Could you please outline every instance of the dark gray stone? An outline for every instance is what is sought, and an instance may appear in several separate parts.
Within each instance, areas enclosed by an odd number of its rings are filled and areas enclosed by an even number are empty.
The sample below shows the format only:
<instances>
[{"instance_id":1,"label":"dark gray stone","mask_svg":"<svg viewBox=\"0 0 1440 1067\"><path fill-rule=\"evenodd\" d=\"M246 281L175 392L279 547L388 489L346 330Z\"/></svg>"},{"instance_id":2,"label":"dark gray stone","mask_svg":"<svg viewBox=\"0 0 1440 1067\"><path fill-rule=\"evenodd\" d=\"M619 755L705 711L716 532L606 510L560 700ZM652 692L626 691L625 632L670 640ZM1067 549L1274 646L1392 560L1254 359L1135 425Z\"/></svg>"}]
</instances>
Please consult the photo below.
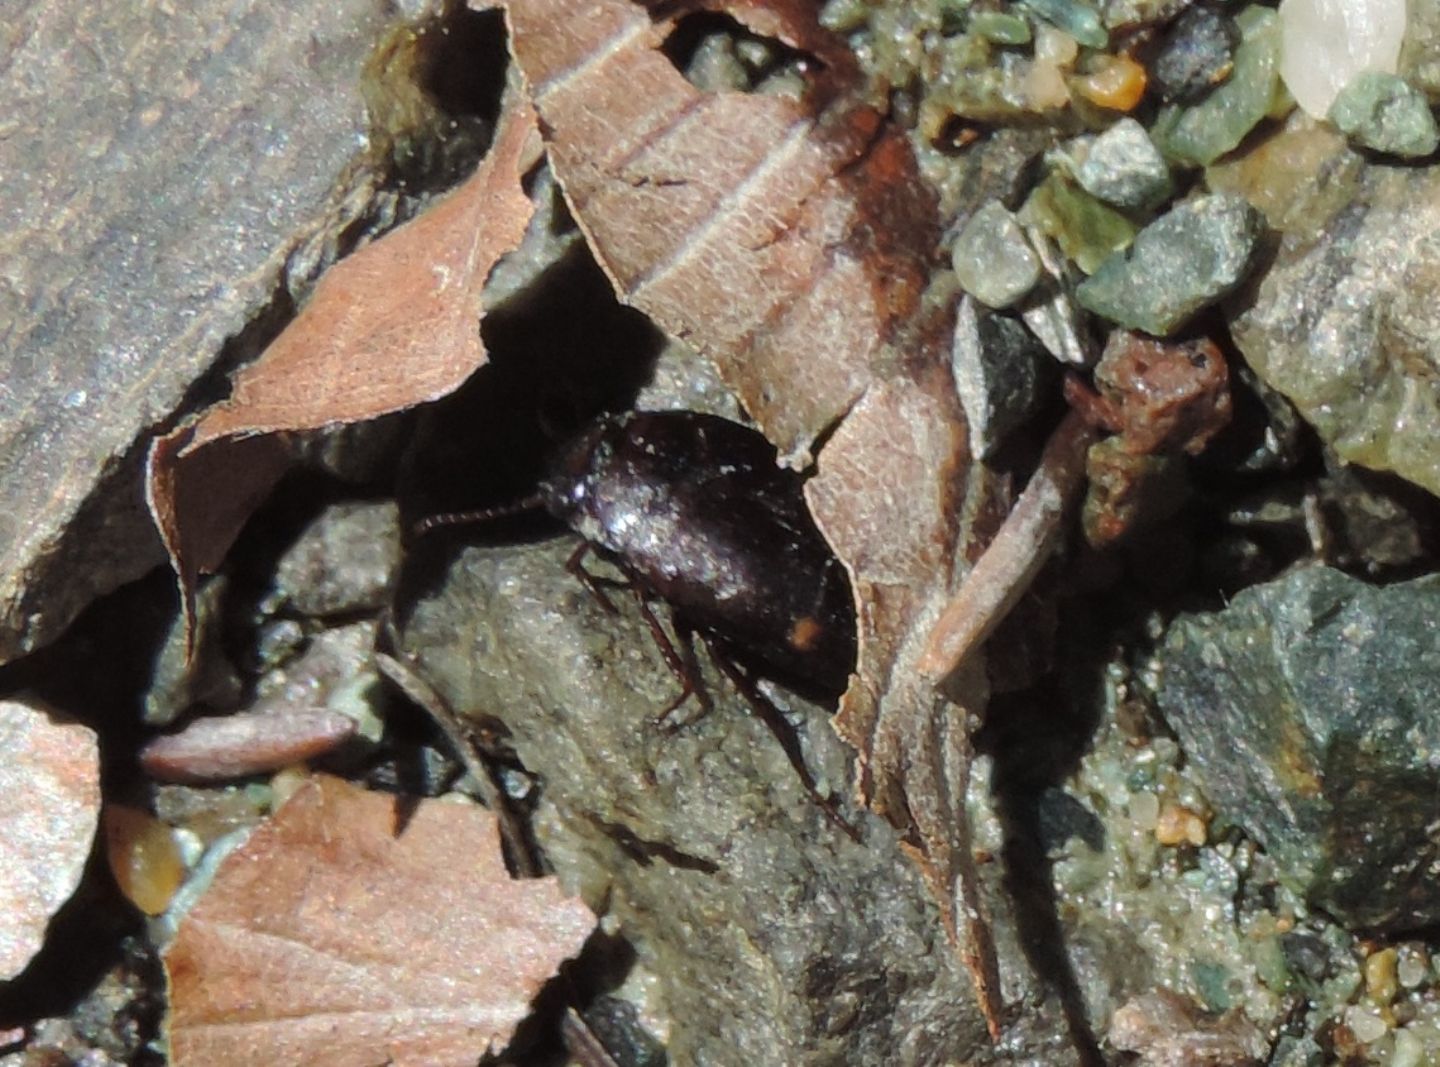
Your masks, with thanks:
<instances>
[{"instance_id":1,"label":"dark gray stone","mask_svg":"<svg viewBox=\"0 0 1440 1067\"><path fill-rule=\"evenodd\" d=\"M1213 194L1186 201L1140 231L1129 250L1110 256L1091 277L1077 287L1076 298L1083 307L1115 323L1161 336L1176 332L1192 315L1232 291L1249 272L1263 227L1262 216L1244 200L1229 194Z\"/></svg>"},{"instance_id":2,"label":"dark gray stone","mask_svg":"<svg viewBox=\"0 0 1440 1067\"><path fill-rule=\"evenodd\" d=\"M1440 922L1440 884L1433 876L1440 848L1432 832L1440 774L1440 576L1380 588L1318 565L1241 592L1223 612L1183 616L1170 628L1161 653L1160 705L1222 818L1241 826L1266 848L1283 883L1351 927L1403 930Z\"/></svg>"},{"instance_id":3,"label":"dark gray stone","mask_svg":"<svg viewBox=\"0 0 1440 1067\"><path fill-rule=\"evenodd\" d=\"M222 8L202 5L89 4L70 0L24 0L10 7L0 51L0 95L6 100L0 149L0 255L6 266L0 300L0 491L0 662L32 649L58 632L91 598L141 574L162 558L139 493L143 436L173 415L228 340L242 333L284 288L288 259L324 260L308 253L364 209L369 195L339 196L338 179L362 152L369 127L360 87L363 64L397 12L379 0L347 0L323 7L250 0Z\"/></svg>"},{"instance_id":4,"label":"dark gray stone","mask_svg":"<svg viewBox=\"0 0 1440 1067\"><path fill-rule=\"evenodd\" d=\"M990 459L1004 443L1008 434L1034 414L1041 399L1041 370L1050 361L1042 345L1020 322L1002 315L978 315L973 299L963 298L957 316L951 356L952 372L968 424L972 455Z\"/></svg>"},{"instance_id":5,"label":"dark gray stone","mask_svg":"<svg viewBox=\"0 0 1440 1067\"><path fill-rule=\"evenodd\" d=\"M1185 11L1170 28L1148 70L1150 83L1166 102L1194 102L1228 78L1234 66L1234 54L1241 40L1241 34L1233 19L1222 11L1208 4L1200 4Z\"/></svg>"},{"instance_id":6,"label":"dark gray stone","mask_svg":"<svg viewBox=\"0 0 1440 1067\"><path fill-rule=\"evenodd\" d=\"M315 617L333 616L380 608L386 603L401 554L401 535L398 509L394 502L349 502L330 506L312 523L278 561L275 590L296 612Z\"/></svg>"}]
</instances>

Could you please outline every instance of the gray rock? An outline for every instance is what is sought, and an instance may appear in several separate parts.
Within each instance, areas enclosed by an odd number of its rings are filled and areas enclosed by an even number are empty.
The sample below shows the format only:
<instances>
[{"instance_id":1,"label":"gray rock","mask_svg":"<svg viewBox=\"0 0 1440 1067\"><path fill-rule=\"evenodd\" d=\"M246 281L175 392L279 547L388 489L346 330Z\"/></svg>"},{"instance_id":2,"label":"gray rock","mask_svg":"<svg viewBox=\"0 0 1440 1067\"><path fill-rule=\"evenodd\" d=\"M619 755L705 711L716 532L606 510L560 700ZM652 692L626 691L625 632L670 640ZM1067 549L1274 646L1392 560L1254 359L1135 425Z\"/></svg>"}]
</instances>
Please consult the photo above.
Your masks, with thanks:
<instances>
[{"instance_id":1,"label":"gray rock","mask_svg":"<svg viewBox=\"0 0 1440 1067\"><path fill-rule=\"evenodd\" d=\"M1372 468L1393 471L1434 493L1440 493L1440 308L1433 296L1440 279L1440 174L1433 170L1365 166L1353 202L1333 215L1326 211L1291 220L1275 259L1248 308L1237 316L1231 330L1247 361L1268 384L1288 397L1342 459ZM1302 188L1293 188L1291 199L1306 195Z\"/></svg>"},{"instance_id":2,"label":"gray rock","mask_svg":"<svg viewBox=\"0 0 1440 1067\"><path fill-rule=\"evenodd\" d=\"M331 506L312 522L279 560L275 581L277 592L299 613L320 618L384 607L401 556L401 539L398 509L394 502L348 502Z\"/></svg>"},{"instance_id":3,"label":"gray rock","mask_svg":"<svg viewBox=\"0 0 1440 1067\"><path fill-rule=\"evenodd\" d=\"M1229 194L1211 194L1182 203L1142 230L1128 250L1111 256L1098 270L1076 288L1076 298L1083 307L1115 323L1161 336L1176 332L1194 313L1215 302L1239 285L1250 269L1263 226L1261 215L1245 201Z\"/></svg>"},{"instance_id":4,"label":"gray rock","mask_svg":"<svg viewBox=\"0 0 1440 1067\"><path fill-rule=\"evenodd\" d=\"M1134 119L1126 117L1121 119L1094 139L1084 161L1074 172L1080 186L1099 199L1123 208L1143 210L1156 206L1170 195L1172 187L1169 167L1143 127Z\"/></svg>"},{"instance_id":5,"label":"gray rock","mask_svg":"<svg viewBox=\"0 0 1440 1067\"><path fill-rule=\"evenodd\" d=\"M59 632L90 599L144 573L163 557L140 500L141 437L174 415L227 342L236 360L252 353L233 341L284 289L292 253L313 264L324 259L305 250L333 246L336 233L365 211L371 199L360 175L348 201L336 181L356 160L371 130L360 85L365 63L395 14L371 0L349 0L325 9L254 0L233 9L22 0L9 6L0 89L6 104L0 146L0 259L6 266L0 298L0 489L0 662L30 650Z\"/></svg>"},{"instance_id":6,"label":"gray rock","mask_svg":"<svg viewBox=\"0 0 1440 1067\"><path fill-rule=\"evenodd\" d=\"M1041 273L1040 262L1015 217L998 201L992 200L977 210L959 233L952 248L952 262L961 286L983 304L993 308L1004 308L1012 305L1027 295L1039 280Z\"/></svg>"},{"instance_id":7,"label":"gray rock","mask_svg":"<svg viewBox=\"0 0 1440 1067\"><path fill-rule=\"evenodd\" d=\"M1367 70L1348 83L1332 104L1328 117L1355 145L1403 158L1417 158L1431 155L1440 143L1440 136L1428 102L1420 92L1396 75Z\"/></svg>"},{"instance_id":8,"label":"gray rock","mask_svg":"<svg viewBox=\"0 0 1440 1067\"><path fill-rule=\"evenodd\" d=\"M1440 857L1440 845L1431 832L1440 777L1440 576L1378 588L1328 568L1312 567L1241 592L1223 612L1183 616L1171 626L1161 653L1160 705L1222 817L1243 827L1267 848L1281 881L1312 903L1352 926L1399 931L1440 922L1440 887L1431 874Z\"/></svg>"},{"instance_id":9,"label":"gray rock","mask_svg":"<svg viewBox=\"0 0 1440 1067\"><path fill-rule=\"evenodd\" d=\"M1049 361L1042 346L1019 321L1000 315L978 316L973 299L962 299L957 315L951 358L952 372L969 427L971 455L988 459L1004 444L1007 434L1035 413L1040 397L1041 368Z\"/></svg>"},{"instance_id":10,"label":"gray rock","mask_svg":"<svg viewBox=\"0 0 1440 1067\"><path fill-rule=\"evenodd\" d=\"M1241 40L1241 32L1229 15L1205 3L1188 9L1177 19L1164 38L1157 54L1149 66L1150 82L1166 102L1195 102L1229 77L1234 67L1234 54Z\"/></svg>"},{"instance_id":11,"label":"gray rock","mask_svg":"<svg viewBox=\"0 0 1440 1067\"><path fill-rule=\"evenodd\" d=\"M710 714L673 733L657 729L654 719L678 689L630 597L614 598L619 615L608 614L564 568L574 542L564 539L538 545L465 549L440 588L414 606L402 642L447 701L462 714L501 719L520 762L543 782L535 830L558 875L592 902L606 901L609 923L632 944L668 1019L671 1063L849 1063L936 1064L966 1059L988 1046L967 977L944 939L933 904L889 826L846 807L865 837L858 845L829 822L806 795L775 740L713 670L704 673L716 706ZM820 709L782 696L801 725L808 762L827 788L849 795L848 756Z\"/></svg>"}]
</instances>

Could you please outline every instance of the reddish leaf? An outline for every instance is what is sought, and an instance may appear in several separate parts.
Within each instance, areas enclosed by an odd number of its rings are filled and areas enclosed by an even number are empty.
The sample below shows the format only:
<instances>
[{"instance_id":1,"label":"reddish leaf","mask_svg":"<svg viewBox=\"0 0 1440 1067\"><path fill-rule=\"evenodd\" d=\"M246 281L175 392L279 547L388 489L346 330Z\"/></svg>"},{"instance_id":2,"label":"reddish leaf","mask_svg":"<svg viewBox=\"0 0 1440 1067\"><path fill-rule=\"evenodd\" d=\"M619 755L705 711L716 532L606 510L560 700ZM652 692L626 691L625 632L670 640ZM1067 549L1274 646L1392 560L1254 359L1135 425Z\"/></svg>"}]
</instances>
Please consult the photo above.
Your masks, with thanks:
<instances>
[{"instance_id":1,"label":"reddish leaf","mask_svg":"<svg viewBox=\"0 0 1440 1067\"><path fill-rule=\"evenodd\" d=\"M935 209L902 138L885 126L877 112L843 93L854 62L801 5L716 4L797 46L816 52L825 69L804 101L731 92L705 93L690 84L659 49L674 25L629 0L528 0L509 9L513 49L546 130L550 160L579 223L621 297L710 358L759 425L791 461L805 457L814 438L851 407L916 311L938 233Z\"/></svg>"},{"instance_id":2,"label":"reddish leaf","mask_svg":"<svg viewBox=\"0 0 1440 1067\"><path fill-rule=\"evenodd\" d=\"M0 980L7 980L22 972L42 944L50 917L72 894L80 880L93 841L100 804L98 749L94 733L82 725L56 723L45 711L17 701L0 701L0 745L5 753L0 765L0 842Z\"/></svg>"},{"instance_id":3,"label":"reddish leaf","mask_svg":"<svg viewBox=\"0 0 1440 1067\"><path fill-rule=\"evenodd\" d=\"M220 866L212 885L185 918L164 959L172 993L169 1034L172 1063L228 1067L243 1064L468 1064L507 1040L538 988L563 960L576 953L595 923L582 903L564 897L553 879L513 881L501 861L494 819L486 810L466 804L422 800L408 818L400 818L398 797L371 793L322 775L307 783Z\"/></svg>"},{"instance_id":4,"label":"reddish leaf","mask_svg":"<svg viewBox=\"0 0 1440 1067\"><path fill-rule=\"evenodd\" d=\"M526 105L512 108L490 152L471 179L421 215L339 263L323 276L306 308L253 365L237 374L232 398L156 442L151 450L147 489L151 510L181 582L188 613L195 577L217 565L250 512L284 470L288 460L282 439L268 435L361 421L438 398L454 389L485 361L478 326L481 290L495 262L519 243L534 208L519 181L535 157L534 115Z\"/></svg>"}]
</instances>

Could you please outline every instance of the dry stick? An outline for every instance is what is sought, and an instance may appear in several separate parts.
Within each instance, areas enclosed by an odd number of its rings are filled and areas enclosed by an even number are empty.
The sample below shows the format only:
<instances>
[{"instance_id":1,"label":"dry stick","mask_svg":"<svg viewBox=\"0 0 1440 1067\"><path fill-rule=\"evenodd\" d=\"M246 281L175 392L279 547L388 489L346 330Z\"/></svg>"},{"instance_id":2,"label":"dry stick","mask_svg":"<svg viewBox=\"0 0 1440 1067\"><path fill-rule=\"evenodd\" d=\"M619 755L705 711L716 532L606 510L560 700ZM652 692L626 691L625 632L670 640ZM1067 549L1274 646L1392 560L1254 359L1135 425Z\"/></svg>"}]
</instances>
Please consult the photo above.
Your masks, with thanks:
<instances>
[{"instance_id":1,"label":"dry stick","mask_svg":"<svg viewBox=\"0 0 1440 1067\"><path fill-rule=\"evenodd\" d=\"M1097 432L1073 410L1064 419L1046 444L1036 471L993 540L964 579L932 630L919 664L920 673L941 688L985 641L1023 595L1056 546L1065 530L1064 518L1072 509L1084 482L1085 453Z\"/></svg>"},{"instance_id":2,"label":"dry stick","mask_svg":"<svg viewBox=\"0 0 1440 1067\"><path fill-rule=\"evenodd\" d=\"M538 877L542 871L511 807L509 800L490 763L482 758L459 719L439 693L408 664L386 653L377 651L373 654L379 670L412 701L426 711L444 734L457 758L476 781L481 798L498 820L501 836L508 847L518 875L522 877Z\"/></svg>"},{"instance_id":3,"label":"dry stick","mask_svg":"<svg viewBox=\"0 0 1440 1067\"><path fill-rule=\"evenodd\" d=\"M962 582L932 630L919 663L919 674L936 688L937 697L1016 604L1057 546L1084 482L1084 457L1097 432L1076 413L1071 411L1048 440L1034 475L990 545ZM999 1040L1002 1008L997 952L983 911L978 875L968 857L970 846L968 827L920 827L922 836L945 842L956 863L944 873L953 923L966 927L964 959L992 1040ZM950 809L963 808L969 761L973 755L966 726L961 723L947 746L936 734L927 748L943 762L939 767L916 767L917 772L930 774L935 788L950 792ZM946 717L938 706L928 718L932 732L940 730Z\"/></svg>"},{"instance_id":4,"label":"dry stick","mask_svg":"<svg viewBox=\"0 0 1440 1067\"><path fill-rule=\"evenodd\" d=\"M567 1008L561 1020L561 1034L566 1050L581 1067L619 1067L618 1062L591 1029L580 1014L572 1006Z\"/></svg>"}]
</instances>

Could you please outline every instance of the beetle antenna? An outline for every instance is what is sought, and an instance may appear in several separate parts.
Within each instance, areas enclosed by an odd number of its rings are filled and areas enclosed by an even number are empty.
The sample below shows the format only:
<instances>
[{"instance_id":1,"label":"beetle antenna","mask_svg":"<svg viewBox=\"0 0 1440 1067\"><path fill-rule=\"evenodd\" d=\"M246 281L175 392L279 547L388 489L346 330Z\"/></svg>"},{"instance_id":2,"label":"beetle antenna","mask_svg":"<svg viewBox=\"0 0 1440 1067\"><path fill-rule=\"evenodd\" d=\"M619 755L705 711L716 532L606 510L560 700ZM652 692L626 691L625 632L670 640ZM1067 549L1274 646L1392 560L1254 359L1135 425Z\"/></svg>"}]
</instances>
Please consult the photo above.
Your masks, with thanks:
<instances>
[{"instance_id":1,"label":"beetle antenna","mask_svg":"<svg viewBox=\"0 0 1440 1067\"><path fill-rule=\"evenodd\" d=\"M480 509L434 514L418 520L411 528L412 537L418 538L440 527L477 524L508 517L544 508L544 498L542 492L536 492L513 502Z\"/></svg>"}]
</instances>

